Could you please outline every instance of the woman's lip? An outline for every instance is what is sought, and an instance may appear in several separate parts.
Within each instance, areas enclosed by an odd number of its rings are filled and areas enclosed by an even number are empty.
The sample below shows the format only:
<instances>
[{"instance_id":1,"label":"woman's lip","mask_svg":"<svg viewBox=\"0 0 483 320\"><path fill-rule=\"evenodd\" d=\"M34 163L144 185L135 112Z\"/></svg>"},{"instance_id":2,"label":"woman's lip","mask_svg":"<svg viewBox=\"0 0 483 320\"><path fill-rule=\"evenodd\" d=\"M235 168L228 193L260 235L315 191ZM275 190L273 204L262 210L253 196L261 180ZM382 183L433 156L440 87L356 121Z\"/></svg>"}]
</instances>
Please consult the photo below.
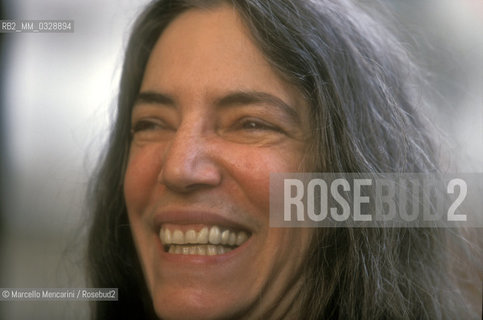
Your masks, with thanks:
<instances>
[{"instance_id":1,"label":"woman's lip","mask_svg":"<svg viewBox=\"0 0 483 320\"><path fill-rule=\"evenodd\" d=\"M232 220L218 214L204 211L170 210L168 211L162 211L155 214L153 218L153 225L155 229L154 232L159 232L163 224L184 225L216 225L236 230L243 230L252 233L251 228L241 223Z\"/></svg>"}]
</instances>

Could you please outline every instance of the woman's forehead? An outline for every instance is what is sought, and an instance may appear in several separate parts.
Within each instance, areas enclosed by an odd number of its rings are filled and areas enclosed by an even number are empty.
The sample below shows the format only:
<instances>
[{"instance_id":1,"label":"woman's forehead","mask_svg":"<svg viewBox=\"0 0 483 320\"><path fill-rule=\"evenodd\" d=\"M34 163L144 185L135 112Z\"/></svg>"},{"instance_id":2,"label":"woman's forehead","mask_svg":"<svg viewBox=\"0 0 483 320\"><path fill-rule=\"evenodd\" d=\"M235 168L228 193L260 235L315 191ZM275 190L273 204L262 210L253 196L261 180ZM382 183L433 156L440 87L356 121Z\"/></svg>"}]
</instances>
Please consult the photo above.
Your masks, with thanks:
<instances>
[{"instance_id":1,"label":"woman's forehead","mask_svg":"<svg viewBox=\"0 0 483 320\"><path fill-rule=\"evenodd\" d=\"M286 81L274 69L251 38L249 33L235 9L227 5L223 5L218 7L209 9L191 9L181 14L168 25L156 43L147 64L140 91L156 91L165 93L175 97L183 95L187 92L198 98L202 96L220 97L228 92L239 91L249 91L266 92L276 96L290 105L299 106L305 105L304 99L297 88Z\"/></svg>"}]
</instances>

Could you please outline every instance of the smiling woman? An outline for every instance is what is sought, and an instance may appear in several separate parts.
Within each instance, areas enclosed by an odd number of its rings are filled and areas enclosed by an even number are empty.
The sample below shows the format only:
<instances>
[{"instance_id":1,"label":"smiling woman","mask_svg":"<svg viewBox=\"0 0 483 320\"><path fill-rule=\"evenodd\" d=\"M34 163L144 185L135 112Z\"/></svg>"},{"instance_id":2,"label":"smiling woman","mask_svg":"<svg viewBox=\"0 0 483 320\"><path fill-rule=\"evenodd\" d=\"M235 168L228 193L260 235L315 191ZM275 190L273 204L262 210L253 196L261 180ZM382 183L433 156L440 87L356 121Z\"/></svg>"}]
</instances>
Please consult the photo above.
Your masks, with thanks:
<instances>
[{"instance_id":1,"label":"smiling woman","mask_svg":"<svg viewBox=\"0 0 483 320\"><path fill-rule=\"evenodd\" d=\"M134 240L148 288L157 315L163 318L209 319L232 317L243 313L253 318L264 317L266 311L276 305L278 317L293 310L294 284L301 282L301 262L308 245L308 231L303 229L274 229L267 227L269 172L289 172L299 170L302 160L305 130L300 124L308 122L306 109L295 89L277 75L251 40L240 19L232 7L224 5L210 10L189 10L179 15L163 32L152 51L146 67L139 94L131 115L133 134L124 182L124 195ZM258 299L260 292L266 292L263 300Z\"/></svg>"},{"instance_id":2,"label":"smiling woman","mask_svg":"<svg viewBox=\"0 0 483 320\"><path fill-rule=\"evenodd\" d=\"M93 318L230 319L418 319L451 318L464 304L450 280L443 243L446 235L443 229L350 229L269 228L269 180L271 172L425 172L437 170L430 141L417 114L411 65L398 44L366 14L348 1L154 1L138 20L128 45L121 82L118 113L110 144L92 190L94 212L89 251L90 271L93 287L119 287L119 303L97 303Z\"/></svg>"}]
</instances>

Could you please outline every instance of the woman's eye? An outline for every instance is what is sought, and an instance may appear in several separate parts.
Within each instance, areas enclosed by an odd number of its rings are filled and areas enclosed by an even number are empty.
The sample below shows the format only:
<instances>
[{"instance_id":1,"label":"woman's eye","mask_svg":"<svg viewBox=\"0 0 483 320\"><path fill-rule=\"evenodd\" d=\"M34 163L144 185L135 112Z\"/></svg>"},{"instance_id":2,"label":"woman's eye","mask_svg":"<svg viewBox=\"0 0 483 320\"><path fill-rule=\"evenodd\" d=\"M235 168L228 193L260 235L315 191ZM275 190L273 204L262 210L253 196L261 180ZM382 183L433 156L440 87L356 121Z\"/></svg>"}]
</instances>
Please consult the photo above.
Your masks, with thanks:
<instances>
[{"instance_id":1,"label":"woman's eye","mask_svg":"<svg viewBox=\"0 0 483 320\"><path fill-rule=\"evenodd\" d=\"M241 122L240 127L245 130L271 130L280 132L280 129L264 121L258 120L246 119Z\"/></svg>"},{"instance_id":2,"label":"woman's eye","mask_svg":"<svg viewBox=\"0 0 483 320\"><path fill-rule=\"evenodd\" d=\"M141 120L139 121L138 121L133 125L131 130L133 134L139 132L144 131L148 131L160 129L163 129L163 124L159 122L152 120Z\"/></svg>"},{"instance_id":3,"label":"woman's eye","mask_svg":"<svg viewBox=\"0 0 483 320\"><path fill-rule=\"evenodd\" d=\"M228 119L223 123L219 132L224 138L233 142L244 144L252 144L275 143L289 134L279 126L258 117L241 117L236 119Z\"/></svg>"},{"instance_id":4,"label":"woman's eye","mask_svg":"<svg viewBox=\"0 0 483 320\"><path fill-rule=\"evenodd\" d=\"M155 119L147 119L143 120L140 120L134 123L131 129L131 134L133 138L137 141L157 141L169 139L171 137L171 133L175 131L172 127L168 125L163 121Z\"/></svg>"}]
</instances>

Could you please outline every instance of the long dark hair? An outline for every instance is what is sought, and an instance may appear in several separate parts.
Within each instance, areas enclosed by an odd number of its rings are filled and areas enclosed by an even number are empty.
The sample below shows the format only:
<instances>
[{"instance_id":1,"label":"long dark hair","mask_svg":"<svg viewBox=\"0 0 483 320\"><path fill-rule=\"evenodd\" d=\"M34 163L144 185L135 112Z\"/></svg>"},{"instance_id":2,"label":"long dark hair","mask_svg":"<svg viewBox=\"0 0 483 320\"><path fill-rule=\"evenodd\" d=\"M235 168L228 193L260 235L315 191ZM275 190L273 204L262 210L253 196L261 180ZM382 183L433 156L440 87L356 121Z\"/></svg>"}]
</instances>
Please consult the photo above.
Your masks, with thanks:
<instances>
[{"instance_id":1,"label":"long dark hair","mask_svg":"<svg viewBox=\"0 0 483 320\"><path fill-rule=\"evenodd\" d=\"M93 216L88 248L89 276L94 287L119 287L119 303L96 303L93 313L94 318L155 318L150 297L147 291L131 235L122 188L130 141L130 113L139 90L146 64L152 49L165 27L182 12L192 8L209 9L226 2L235 8L251 32L251 36L276 71L288 81L298 87L310 104L312 136L307 144L307 166L314 171L345 172L433 172L438 170L435 152L425 125L419 114L425 102L416 88L416 69L400 44L362 9L349 1L246 0L164 0L151 3L136 22L127 47L121 79L117 116L107 151L92 183L90 192ZM303 307L300 319L443 319L463 316L458 310L464 303L449 277L446 229L368 229L334 228L317 229L305 265L305 283L301 296Z\"/></svg>"}]
</instances>

